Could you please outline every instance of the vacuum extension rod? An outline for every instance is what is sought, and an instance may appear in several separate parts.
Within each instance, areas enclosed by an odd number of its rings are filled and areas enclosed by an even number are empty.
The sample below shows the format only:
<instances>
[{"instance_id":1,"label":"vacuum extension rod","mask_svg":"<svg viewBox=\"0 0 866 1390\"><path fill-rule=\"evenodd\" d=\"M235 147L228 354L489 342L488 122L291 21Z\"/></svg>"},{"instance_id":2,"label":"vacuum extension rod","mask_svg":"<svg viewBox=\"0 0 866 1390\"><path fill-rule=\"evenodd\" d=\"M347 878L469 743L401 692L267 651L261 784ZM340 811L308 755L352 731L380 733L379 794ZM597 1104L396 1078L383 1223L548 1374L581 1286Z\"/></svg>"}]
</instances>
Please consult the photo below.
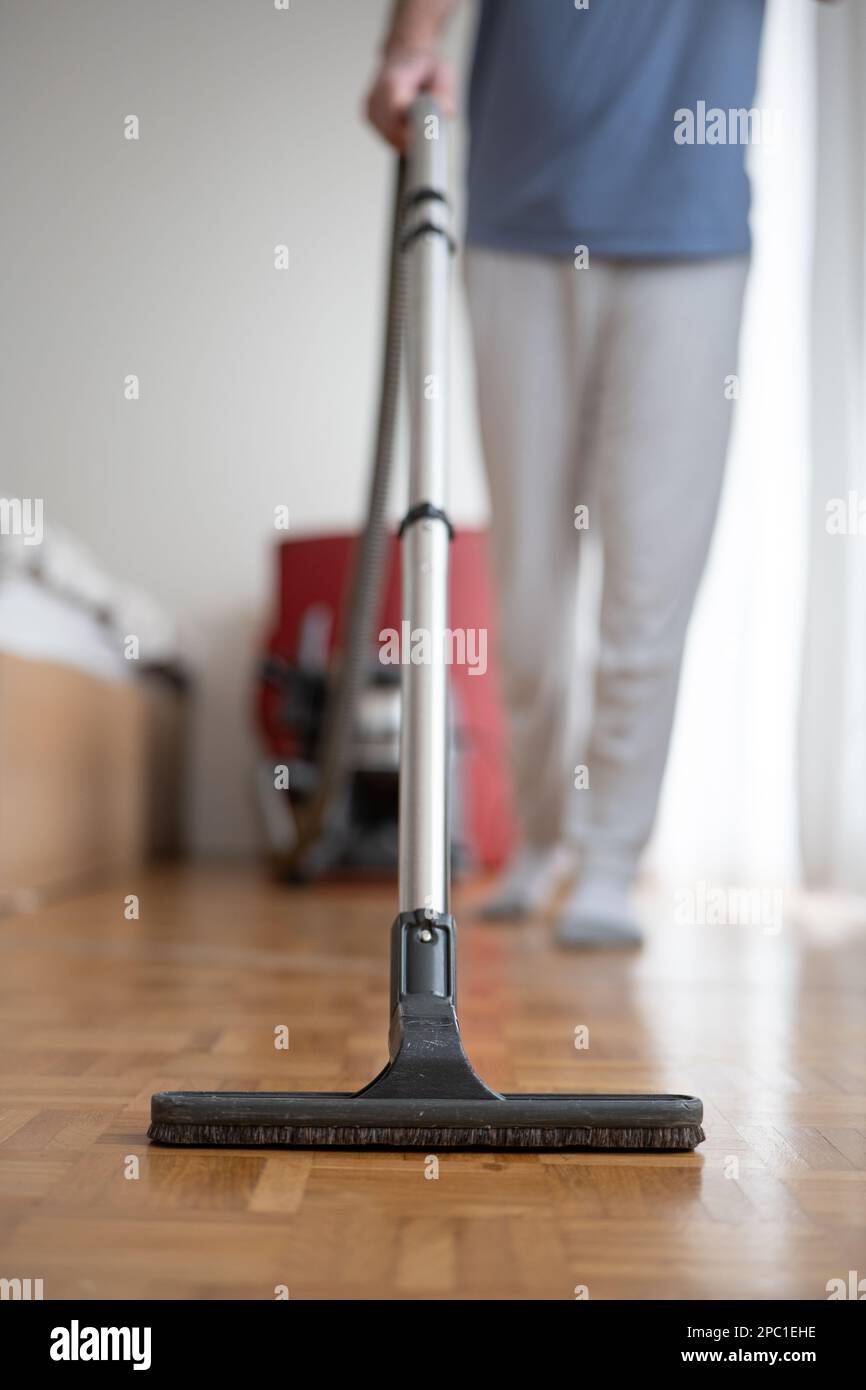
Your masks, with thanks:
<instances>
[{"instance_id":1,"label":"vacuum extension rod","mask_svg":"<svg viewBox=\"0 0 866 1390\"><path fill-rule=\"evenodd\" d=\"M426 910L429 915L449 912L450 842L448 798L448 693L445 636L447 630L450 523L447 518L449 289L452 244L447 186L446 120L434 99L422 94L411 109L402 243L407 304L406 367L410 416L409 508L401 528L402 547L403 641L409 633L412 659L403 663L399 801L399 910Z\"/></svg>"}]
</instances>

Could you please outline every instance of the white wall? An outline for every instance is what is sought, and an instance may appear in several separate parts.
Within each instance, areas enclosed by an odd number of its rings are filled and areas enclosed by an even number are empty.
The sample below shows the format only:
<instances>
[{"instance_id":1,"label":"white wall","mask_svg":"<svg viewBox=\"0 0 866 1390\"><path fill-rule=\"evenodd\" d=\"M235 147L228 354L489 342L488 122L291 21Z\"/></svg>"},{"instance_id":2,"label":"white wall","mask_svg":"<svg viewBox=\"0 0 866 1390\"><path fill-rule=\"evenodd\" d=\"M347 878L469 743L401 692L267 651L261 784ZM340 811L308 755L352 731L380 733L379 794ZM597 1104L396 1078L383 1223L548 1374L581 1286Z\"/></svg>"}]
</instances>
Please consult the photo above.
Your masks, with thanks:
<instances>
[{"instance_id":1,"label":"white wall","mask_svg":"<svg viewBox=\"0 0 866 1390\"><path fill-rule=\"evenodd\" d=\"M74 529L118 575L148 588L184 621L201 675L194 769L193 842L206 851L244 851L257 842L249 789L255 746L250 717L250 683L256 640L272 593L273 507L287 502L297 533L356 526L362 514L374 418L391 162L359 118L360 101L384 24L386 0L292 0L288 13L259 0L6 0L0 9L0 104L4 240L0 402L5 436L0 492L45 497L46 513ZM722 519L690 645L653 861L662 872L785 878L796 869L795 725L805 546L803 524L807 467L806 293L809 253L812 0L772 0L760 101L784 112L780 148L756 153L756 249L741 368L743 390ZM453 478L454 512L463 523L482 520L486 508L471 403L471 368L461 321L456 342ZM123 377L133 371L141 377L141 401L123 400ZM464 49L474 6L467 5L452 43ZM273 247L290 245L291 270L273 270ZM141 141L123 139L123 118L140 116Z\"/></svg>"},{"instance_id":2,"label":"white wall","mask_svg":"<svg viewBox=\"0 0 866 1390\"><path fill-rule=\"evenodd\" d=\"M46 515L72 527L115 574L147 588L183 621L200 674L192 806L194 845L205 851L245 851L257 842L249 789L255 746L249 715L252 660L272 590L275 505L287 502L296 533L356 526L361 519L374 420L391 161L359 118L360 102L384 24L385 0L292 0L288 13L259 0L4 0L0 25L0 122L3 128L4 280L2 319L4 449L0 492L45 498ZM462 323L457 326L452 509L463 523L483 518L485 505L471 412L471 383ZM140 376L141 400L125 401L122 382L129 372ZM275 243L290 247L290 271L273 269ZM123 139L124 116L140 117L140 141ZM462 48L471 11L453 41Z\"/></svg>"}]
</instances>

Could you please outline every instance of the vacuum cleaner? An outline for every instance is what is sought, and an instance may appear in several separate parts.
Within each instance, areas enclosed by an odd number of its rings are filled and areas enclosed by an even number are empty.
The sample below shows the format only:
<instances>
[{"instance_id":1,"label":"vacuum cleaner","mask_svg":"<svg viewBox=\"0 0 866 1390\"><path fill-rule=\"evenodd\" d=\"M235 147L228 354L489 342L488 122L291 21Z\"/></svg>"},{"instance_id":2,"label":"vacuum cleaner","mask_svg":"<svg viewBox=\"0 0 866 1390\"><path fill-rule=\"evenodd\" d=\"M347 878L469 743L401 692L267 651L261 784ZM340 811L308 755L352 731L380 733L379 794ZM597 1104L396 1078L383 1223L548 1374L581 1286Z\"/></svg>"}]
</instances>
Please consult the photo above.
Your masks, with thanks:
<instances>
[{"instance_id":1,"label":"vacuum cleaner","mask_svg":"<svg viewBox=\"0 0 866 1390\"><path fill-rule=\"evenodd\" d=\"M401 527L403 620L428 634L429 661L402 667L402 711L400 737L399 911L391 931L391 1004L388 1064L366 1087L355 1093L294 1093L172 1092L153 1095L149 1138L170 1145L384 1148L397 1149L602 1149L691 1150L703 1140L701 1101L685 1095L585 1094L499 1094L474 1071L463 1047L456 1011L456 929L449 902L448 760L447 673L439 639L447 627L449 544L453 533L446 506L447 382L450 259L453 251L447 194L445 119L433 100L423 94L410 111L410 150L400 179L400 253L404 259L407 300L406 364L410 399L410 497Z\"/></svg>"}]
</instances>

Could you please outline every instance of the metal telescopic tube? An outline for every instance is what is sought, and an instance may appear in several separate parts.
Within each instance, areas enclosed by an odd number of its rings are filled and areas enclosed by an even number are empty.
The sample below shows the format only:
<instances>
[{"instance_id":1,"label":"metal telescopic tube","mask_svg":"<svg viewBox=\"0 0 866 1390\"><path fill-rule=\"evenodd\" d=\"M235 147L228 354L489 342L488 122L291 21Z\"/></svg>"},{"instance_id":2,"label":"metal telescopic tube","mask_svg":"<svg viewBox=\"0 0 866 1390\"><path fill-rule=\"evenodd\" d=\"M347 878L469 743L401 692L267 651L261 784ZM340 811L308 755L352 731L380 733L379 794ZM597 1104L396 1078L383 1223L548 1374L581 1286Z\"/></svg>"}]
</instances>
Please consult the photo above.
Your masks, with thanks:
<instances>
[{"instance_id":1,"label":"metal telescopic tube","mask_svg":"<svg viewBox=\"0 0 866 1390\"><path fill-rule=\"evenodd\" d=\"M449 911L448 694L445 636L448 622L449 530L444 518L422 515L405 526L402 541L403 621L401 641L411 640L410 653L403 652L399 824L399 910L427 909L431 914ZM404 227L407 299L406 352L410 421L409 510L424 504L446 511L448 443L448 364L450 252L445 119L435 102L423 95L412 106Z\"/></svg>"}]
</instances>

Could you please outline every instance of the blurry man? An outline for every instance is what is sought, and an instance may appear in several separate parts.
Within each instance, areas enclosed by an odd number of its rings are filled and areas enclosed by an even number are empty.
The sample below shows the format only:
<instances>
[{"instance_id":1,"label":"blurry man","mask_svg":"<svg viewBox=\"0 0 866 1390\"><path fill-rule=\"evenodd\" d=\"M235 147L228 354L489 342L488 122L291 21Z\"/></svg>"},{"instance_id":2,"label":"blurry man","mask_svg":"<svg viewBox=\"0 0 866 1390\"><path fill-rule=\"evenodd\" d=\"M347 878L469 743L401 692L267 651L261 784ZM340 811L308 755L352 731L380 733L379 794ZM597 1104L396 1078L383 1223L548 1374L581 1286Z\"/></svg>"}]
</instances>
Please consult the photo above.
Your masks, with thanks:
<instances>
[{"instance_id":1,"label":"blurry man","mask_svg":"<svg viewBox=\"0 0 866 1390\"><path fill-rule=\"evenodd\" d=\"M476 353L481 427L491 497L493 553L500 599L501 658L511 731L516 800L525 838L486 911L494 917L538 910L558 885L567 844L578 849L579 874L558 922L558 938L566 944L631 943L641 939L629 894L656 812L670 736L686 631L714 526L731 421L731 393L750 250L745 144L756 129L752 108L765 0L482 0L469 97L470 144L466 274ZM453 80L438 48L442 27L459 0L399 0L367 106L372 124L399 149L406 140L405 111L420 90L429 89L453 111ZM604 570L596 696L586 758L588 785L575 790L571 730L579 528L586 522L600 536Z\"/></svg>"}]
</instances>

